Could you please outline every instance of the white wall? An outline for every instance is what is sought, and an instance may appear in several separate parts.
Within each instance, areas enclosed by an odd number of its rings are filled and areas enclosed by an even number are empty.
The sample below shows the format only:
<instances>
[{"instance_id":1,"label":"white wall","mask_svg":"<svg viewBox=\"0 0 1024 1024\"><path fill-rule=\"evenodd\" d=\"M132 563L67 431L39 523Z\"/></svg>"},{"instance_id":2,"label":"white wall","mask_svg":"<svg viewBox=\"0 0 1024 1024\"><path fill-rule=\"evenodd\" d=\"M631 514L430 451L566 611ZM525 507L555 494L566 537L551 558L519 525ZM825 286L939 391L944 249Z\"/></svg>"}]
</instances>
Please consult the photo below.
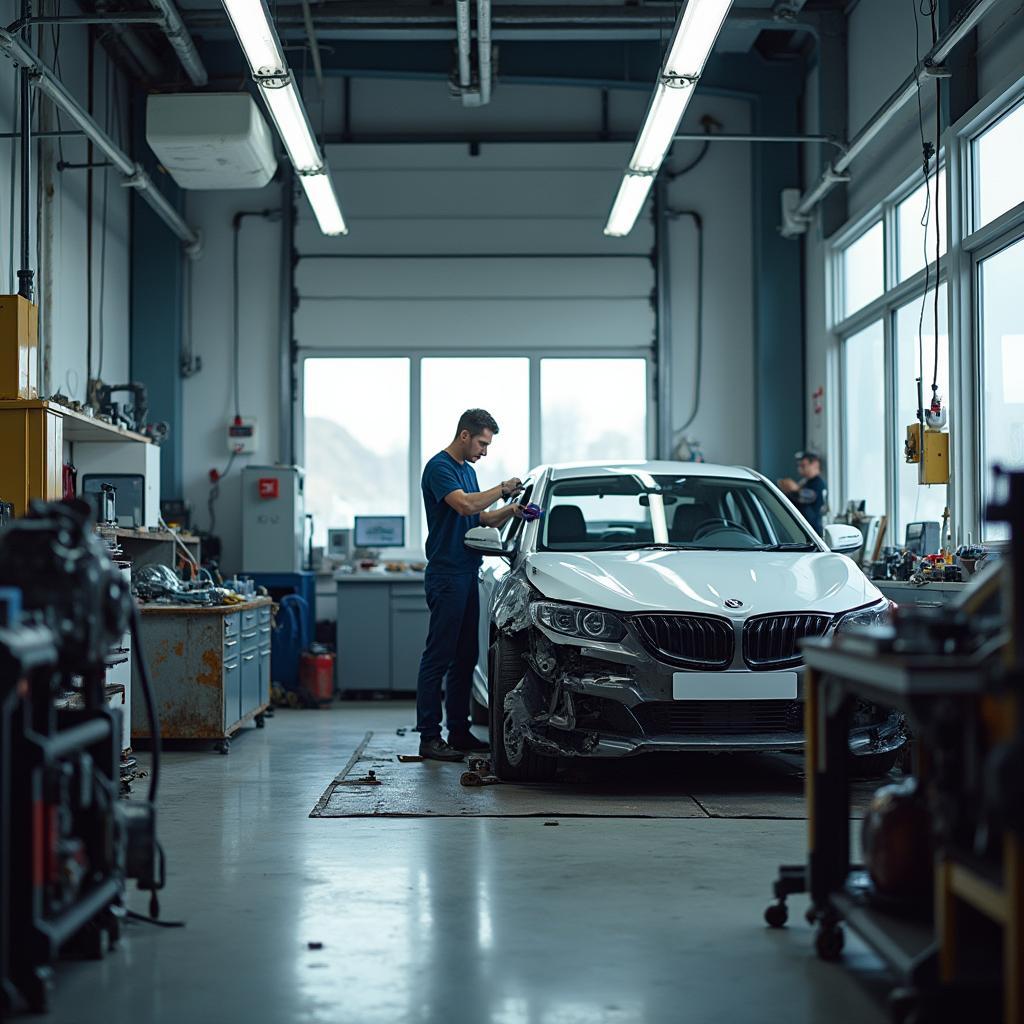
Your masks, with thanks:
<instances>
[{"instance_id":1,"label":"white wall","mask_svg":"<svg viewBox=\"0 0 1024 1024\"><path fill-rule=\"evenodd\" d=\"M82 401L89 373L86 363L87 306L86 289L86 171L78 170L56 171L54 165L60 157L57 143L44 141L34 149L31 181L33 221L32 261L36 274L36 296L41 308L41 344L49 343L49 357L42 367L44 392L58 391ZM94 172L93 244L93 375L101 369L103 380L116 384L129 380L129 196L115 171L108 173L104 297L101 320L100 299L104 171ZM0 138L0 291L17 291L15 272L20 264L18 142ZM60 51L60 77L83 106L87 95L87 37L85 28L62 28ZM12 130L12 105L19 89L17 74L8 60L0 56L0 133ZM97 48L94 68L95 116L103 124L107 113L107 59L101 48ZM84 164L88 147L81 139L66 139L62 147L65 161ZM41 246L35 221L38 173L45 174L43 196ZM6 25L17 18L21 5L14 0L0 0L0 17ZM37 108L43 119L36 126L57 128L48 100L37 98ZM33 43L51 64L53 60L52 38L48 28L39 43L33 34ZM128 138L127 87L120 81L122 137ZM102 368L99 359L100 337L103 341ZM14 217L9 216L13 189Z\"/></svg>"},{"instance_id":2,"label":"white wall","mask_svg":"<svg viewBox=\"0 0 1024 1024\"><path fill-rule=\"evenodd\" d=\"M430 163L443 179L446 165L459 174L460 187L489 199L492 214L502 202L500 181L496 195L492 153L503 149L505 165L514 147L482 145L479 177L467 173L467 147L333 146L330 154L351 234L343 240L327 240L308 232L309 212L300 198L299 243L308 249L387 253L481 251L500 252L539 246L549 251L647 251L652 236L646 220L622 243L606 239L600 234L630 146L616 142L584 147L593 164L579 172L571 217L559 219L559 198L541 185L534 198L544 217L524 225L521 203L503 219L476 216L472 220L438 217L438 178L400 169L405 158ZM750 464L753 459L753 315L750 154L746 146L714 145L698 169L670 186L670 203L701 212L706 228L706 330L701 411L687 433L701 438L709 459ZM190 193L187 218L203 230L206 252L195 268L194 345L204 364L202 372L184 383L184 481L199 524L207 526L208 470L227 464L225 429L230 416L231 218L236 210L278 206L278 185L272 184L256 193ZM351 96L352 131L428 133L450 131L597 132L601 125L601 93L587 88L499 85L492 106L469 111L448 98L445 83L355 80ZM431 294L444 270L430 263L338 263L300 269L301 290L312 296L323 285L353 298L345 303L301 303L295 324L298 342L363 348L381 344L406 322L387 308L387 296ZM250 464L275 461L277 452L277 353L279 226L249 219L243 228L242 307L243 311L242 414L259 418L259 451ZM679 426L691 412L696 333L696 237L692 224L683 218L672 226L673 424ZM216 515L227 570L239 569L238 461L221 488ZM744 102L697 96L682 128L696 132L702 113L711 112L730 131L749 131L749 110ZM632 133L640 126L648 97L646 92L621 90L610 93L611 130ZM653 322L647 294L654 272L643 272L630 334L621 341L628 346L653 343ZM328 132L340 132L341 83L329 80L322 121ZM529 149L528 167L566 166L568 148L550 145ZM536 280L538 267L520 267L520 284L538 294L552 285ZM557 288L587 304L582 313L594 319L585 280L575 289ZM695 144L679 145L674 164L684 165L697 153ZM632 269L618 286L633 297L637 287ZM571 334L572 310L558 321L556 333ZM314 121L321 119L313 86L306 91ZM344 283L323 280L325 275L345 275ZM434 306L435 317L452 316ZM457 164L444 163L456 150ZM385 170L385 156L397 170Z\"/></svg>"}]
</instances>

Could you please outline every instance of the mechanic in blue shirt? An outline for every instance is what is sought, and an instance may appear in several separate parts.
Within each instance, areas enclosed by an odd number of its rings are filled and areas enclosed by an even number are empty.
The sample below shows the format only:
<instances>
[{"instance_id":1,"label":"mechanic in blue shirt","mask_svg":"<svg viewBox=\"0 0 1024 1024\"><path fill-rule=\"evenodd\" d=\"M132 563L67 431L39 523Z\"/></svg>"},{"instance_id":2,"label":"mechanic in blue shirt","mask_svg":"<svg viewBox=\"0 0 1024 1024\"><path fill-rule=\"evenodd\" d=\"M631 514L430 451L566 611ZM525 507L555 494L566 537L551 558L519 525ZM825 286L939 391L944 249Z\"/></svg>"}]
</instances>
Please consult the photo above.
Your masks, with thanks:
<instances>
[{"instance_id":1,"label":"mechanic in blue shirt","mask_svg":"<svg viewBox=\"0 0 1024 1024\"><path fill-rule=\"evenodd\" d=\"M463 545L466 531L478 525L500 528L513 517L522 517L521 506L515 502L490 511L498 499L511 499L523 489L518 477L481 492L473 465L486 454L499 428L493 417L483 409L470 409L461 416L455 438L448 447L429 460L423 473L421 484L428 528L425 588L431 621L417 681L417 730L421 735L419 753L424 758L447 761L460 761L467 752L486 750L490 746L471 734L469 716L472 681L479 650L479 611L478 572L483 559ZM441 737L442 685L448 742Z\"/></svg>"},{"instance_id":2,"label":"mechanic in blue shirt","mask_svg":"<svg viewBox=\"0 0 1024 1024\"><path fill-rule=\"evenodd\" d=\"M803 515L813 530L821 537L823 529L823 517L827 493L827 485L821 474L822 468L820 454L811 450L805 450L796 453L798 481L788 478L779 481L779 486Z\"/></svg>"}]
</instances>

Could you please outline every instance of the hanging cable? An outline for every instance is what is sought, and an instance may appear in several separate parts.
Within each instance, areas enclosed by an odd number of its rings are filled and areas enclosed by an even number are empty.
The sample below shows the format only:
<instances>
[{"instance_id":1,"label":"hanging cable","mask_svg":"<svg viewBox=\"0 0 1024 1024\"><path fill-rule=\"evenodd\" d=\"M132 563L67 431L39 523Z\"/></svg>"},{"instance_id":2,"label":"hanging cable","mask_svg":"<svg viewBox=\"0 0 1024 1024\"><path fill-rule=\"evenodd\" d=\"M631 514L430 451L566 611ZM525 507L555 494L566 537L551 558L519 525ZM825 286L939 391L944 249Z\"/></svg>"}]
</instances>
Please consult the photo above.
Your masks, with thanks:
<instances>
[{"instance_id":1,"label":"hanging cable","mask_svg":"<svg viewBox=\"0 0 1024 1024\"><path fill-rule=\"evenodd\" d=\"M98 312L97 341L97 362L96 379L102 379L104 352L105 300L107 232L108 203L109 199L109 168L103 168L102 173L103 190L101 207ZM111 130L112 116L111 110L115 76L112 61L108 58L106 62L105 77L106 82L105 113L105 128L109 134Z\"/></svg>"},{"instance_id":2,"label":"hanging cable","mask_svg":"<svg viewBox=\"0 0 1024 1024\"><path fill-rule=\"evenodd\" d=\"M939 190L939 156L941 141L941 80L936 76L935 87L935 140L934 144L935 158L935 280L934 309L934 361L932 387L932 401L933 409L938 403L938 380L940 347L939 342L939 265L941 249L941 227L942 211L938 210ZM937 0L929 0L930 4L931 31L933 50L938 41Z\"/></svg>"}]
</instances>

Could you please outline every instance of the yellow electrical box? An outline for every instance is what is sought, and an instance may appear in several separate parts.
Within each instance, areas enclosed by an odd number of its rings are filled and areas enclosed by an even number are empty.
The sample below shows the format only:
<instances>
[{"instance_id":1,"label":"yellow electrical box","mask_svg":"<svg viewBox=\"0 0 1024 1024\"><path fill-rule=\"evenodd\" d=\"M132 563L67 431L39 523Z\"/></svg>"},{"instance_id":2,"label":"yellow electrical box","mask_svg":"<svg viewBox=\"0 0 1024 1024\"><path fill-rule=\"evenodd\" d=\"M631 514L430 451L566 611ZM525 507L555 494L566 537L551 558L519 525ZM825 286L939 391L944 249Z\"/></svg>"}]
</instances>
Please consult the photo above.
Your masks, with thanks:
<instances>
[{"instance_id":1,"label":"yellow electrical box","mask_svg":"<svg viewBox=\"0 0 1024 1024\"><path fill-rule=\"evenodd\" d=\"M923 450L919 467L919 484L948 484L950 475L949 444L949 434L944 432L926 429L923 433Z\"/></svg>"},{"instance_id":2,"label":"yellow electrical box","mask_svg":"<svg viewBox=\"0 0 1024 1024\"><path fill-rule=\"evenodd\" d=\"M46 501L58 500L63 497L63 415L42 401L0 401L0 500L13 503L16 518L25 515L30 501L37 498Z\"/></svg>"},{"instance_id":3,"label":"yellow electrical box","mask_svg":"<svg viewBox=\"0 0 1024 1024\"><path fill-rule=\"evenodd\" d=\"M20 295L0 295L0 400L33 399L38 397L37 385L38 363L38 308Z\"/></svg>"}]
</instances>

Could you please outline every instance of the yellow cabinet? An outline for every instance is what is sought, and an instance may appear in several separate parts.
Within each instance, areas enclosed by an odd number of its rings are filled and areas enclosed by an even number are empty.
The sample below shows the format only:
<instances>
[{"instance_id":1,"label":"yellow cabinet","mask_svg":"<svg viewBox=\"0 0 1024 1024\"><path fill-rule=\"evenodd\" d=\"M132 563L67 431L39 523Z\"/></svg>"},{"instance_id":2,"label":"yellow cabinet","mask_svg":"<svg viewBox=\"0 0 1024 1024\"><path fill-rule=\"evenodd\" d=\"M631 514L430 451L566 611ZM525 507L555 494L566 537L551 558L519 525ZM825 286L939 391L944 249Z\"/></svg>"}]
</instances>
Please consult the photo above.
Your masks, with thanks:
<instances>
[{"instance_id":1,"label":"yellow cabinet","mask_svg":"<svg viewBox=\"0 0 1024 1024\"><path fill-rule=\"evenodd\" d=\"M60 411L41 401L17 402L0 400L0 500L13 503L15 516L24 516L32 499L59 500L63 495L63 417Z\"/></svg>"}]
</instances>

